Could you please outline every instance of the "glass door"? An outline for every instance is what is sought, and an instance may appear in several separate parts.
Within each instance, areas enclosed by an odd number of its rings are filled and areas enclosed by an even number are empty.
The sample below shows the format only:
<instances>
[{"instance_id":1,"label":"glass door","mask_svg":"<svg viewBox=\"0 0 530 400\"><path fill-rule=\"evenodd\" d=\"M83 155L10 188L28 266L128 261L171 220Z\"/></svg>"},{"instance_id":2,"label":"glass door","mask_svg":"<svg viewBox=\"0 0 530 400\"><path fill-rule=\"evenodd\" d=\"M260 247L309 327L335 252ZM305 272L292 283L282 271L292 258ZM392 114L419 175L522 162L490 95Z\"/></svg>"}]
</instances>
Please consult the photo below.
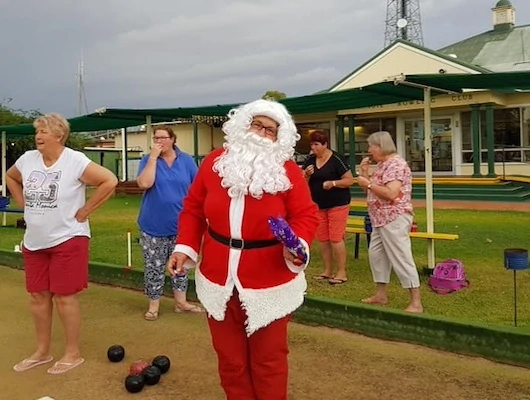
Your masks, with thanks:
<instances>
[{"instance_id":1,"label":"glass door","mask_svg":"<svg viewBox=\"0 0 530 400\"><path fill-rule=\"evenodd\" d=\"M433 173L446 174L453 172L452 141L452 122L451 118L435 118L431 120L432 130L432 167ZM405 123L405 153L406 159L410 166L412 172L425 172L425 149L424 144L425 136L423 120L407 120Z\"/></svg>"}]
</instances>

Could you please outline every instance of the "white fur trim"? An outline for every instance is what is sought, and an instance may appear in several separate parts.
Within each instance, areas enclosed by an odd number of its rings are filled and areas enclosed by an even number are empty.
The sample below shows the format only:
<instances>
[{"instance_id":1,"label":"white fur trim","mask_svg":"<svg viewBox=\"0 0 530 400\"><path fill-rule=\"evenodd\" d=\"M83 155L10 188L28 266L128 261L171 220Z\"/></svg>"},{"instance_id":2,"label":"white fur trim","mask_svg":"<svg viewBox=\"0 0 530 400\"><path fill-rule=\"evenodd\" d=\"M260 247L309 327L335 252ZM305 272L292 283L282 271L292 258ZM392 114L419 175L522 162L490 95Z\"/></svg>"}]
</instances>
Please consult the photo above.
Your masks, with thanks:
<instances>
[{"instance_id":1,"label":"white fur trim","mask_svg":"<svg viewBox=\"0 0 530 400\"><path fill-rule=\"evenodd\" d=\"M242 223L245 206L245 197L241 193L240 195L230 200L229 213L229 222L230 234L232 238L238 239L242 239ZM228 259L228 267L229 271L226 284L229 285L234 281L237 287L241 287L237 274L242 250L230 248Z\"/></svg>"},{"instance_id":2,"label":"white fur trim","mask_svg":"<svg viewBox=\"0 0 530 400\"><path fill-rule=\"evenodd\" d=\"M292 280L284 284L275 287L264 289L243 289L239 294L241 303L247 314L246 329L247 336L251 335L258 330L268 325L275 320L282 318L292 313L303 304L305 291L306 293L307 285L304 272L301 272Z\"/></svg>"},{"instance_id":3,"label":"white fur trim","mask_svg":"<svg viewBox=\"0 0 530 400\"><path fill-rule=\"evenodd\" d=\"M307 267L310 261L310 250L309 246L305 240L301 238L299 238L303 245L307 255L307 262L301 265L296 265L290 261L286 260L286 264L290 271L294 273L299 273L305 270Z\"/></svg>"},{"instance_id":4,"label":"white fur trim","mask_svg":"<svg viewBox=\"0 0 530 400\"><path fill-rule=\"evenodd\" d=\"M277 101L259 99L240 106L230 111L228 115L230 120L225 123L230 127L234 121L250 124L253 117L261 115L268 117L277 122L279 126L278 131L278 141L288 145L291 151L290 157L294 152L294 147L296 143L301 137L297 130L294 120L285 106ZM245 117L240 120L238 114Z\"/></svg>"},{"instance_id":5,"label":"white fur trim","mask_svg":"<svg viewBox=\"0 0 530 400\"><path fill-rule=\"evenodd\" d=\"M251 336L255 332L271 323L292 313L303 304L307 283L303 271L292 280L284 284L275 287L264 289L238 289L240 300L247 316L245 325L247 336ZM197 295L201 303L211 317L218 321L224 320L226 309L226 305L233 293L234 285L221 286L210 281L202 274L199 267L195 273Z\"/></svg>"},{"instance_id":6,"label":"white fur trim","mask_svg":"<svg viewBox=\"0 0 530 400\"><path fill-rule=\"evenodd\" d=\"M287 110L284 105L278 102L268 100L260 99L246 104L241 107L241 110L248 113L252 117L262 115L270 118L277 122L279 126L287 128L291 128L292 118Z\"/></svg>"},{"instance_id":7,"label":"white fur trim","mask_svg":"<svg viewBox=\"0 0 530 400\"><path fill-rule=\"evenodd\" d=\"M194 249L189 246L180 244L176 244L174 249L173 252L178 252L186 254L190 259L191 260L186 261L184 265L185 270L186 269L190 269L196 267L198 258L198 254L197 253Z\"/></svg>"},{"instance_id":8,"label":"white fur trim","mask_svg":"<svg viewBox=\"0 0 530 400\"><path fill-rule=\"evenodd\" d=\"M197 268L195 272L195 281L197 297L208 313L213 318L218 321L224 320L226 308L226 305L233 292L234 286L234 282L230 280L225 286L222 286L213 282L208 279L201 273L200 268Z\"/></svg>"}]
</instances>

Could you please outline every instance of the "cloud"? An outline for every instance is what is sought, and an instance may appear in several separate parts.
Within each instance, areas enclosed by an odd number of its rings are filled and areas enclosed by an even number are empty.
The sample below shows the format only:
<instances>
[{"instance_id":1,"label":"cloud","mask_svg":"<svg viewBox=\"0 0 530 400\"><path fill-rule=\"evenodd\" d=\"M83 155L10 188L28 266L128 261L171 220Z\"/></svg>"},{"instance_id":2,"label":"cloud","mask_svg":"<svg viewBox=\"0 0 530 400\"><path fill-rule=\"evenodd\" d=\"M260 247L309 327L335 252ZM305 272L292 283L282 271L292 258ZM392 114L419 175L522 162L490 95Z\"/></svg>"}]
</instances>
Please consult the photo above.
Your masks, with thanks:
<instances>
[{"instance_id":1,"label":"cloud","mask_svg":"<svg viewBox=\"0 0 530 400\"><path fill-rule=\"evenodd\" d=\"M158 107L214 104L252 100L271 88L285 92L290 96L306 95L331 86L382 49L384 45L385 3L371 0L313 2L308 0L159 0L149 3L136 0L93 0L89 2L74 2L66 0L48 0L44 2L29 0L7 1L1 1L0 28L3 80L0 97L12 97L15 108L62 112L69 116L75 115L77 103L77 66L82 54L85 61L85 88L90 112L99 107ZM421 11L425 45L436 49L467 37L491 29L491 4L482 0L455 1L421 0ZM517 13L519 23L530 18L530 12L521 6ZM513 0L516 7L523 0Z\"/></svg>"}]
</instances>

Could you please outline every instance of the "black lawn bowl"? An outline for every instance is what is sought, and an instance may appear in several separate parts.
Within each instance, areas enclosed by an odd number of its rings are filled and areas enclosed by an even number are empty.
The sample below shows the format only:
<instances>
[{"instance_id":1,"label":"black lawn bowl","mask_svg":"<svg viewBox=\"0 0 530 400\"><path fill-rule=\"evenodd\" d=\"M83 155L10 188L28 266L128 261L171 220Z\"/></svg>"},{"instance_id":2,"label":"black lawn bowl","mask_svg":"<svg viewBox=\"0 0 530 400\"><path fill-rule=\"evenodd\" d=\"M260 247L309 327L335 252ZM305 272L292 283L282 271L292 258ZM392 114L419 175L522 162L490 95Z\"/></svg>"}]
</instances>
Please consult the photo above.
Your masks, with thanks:
<instances>
[{"instance_id":1,"label":"black lawn bowl","mask_svg":"<svg viewBox=\"0 0 530 400\"><path fill-rule=\"evenodd\" d=\"M119 362L123 360L125 356L125 348L119 345L113 345L111 346L110 346L107 352L107 356L110 362Z\"/></svg>"},{"instance_id":2,"label":"black lawn bowl","mask_svg":"<svg viewBox=\"0 0 530 400\"><path fill-rule=\"evenodd\" d=\"M171 363L169 358L167 356L161 355L155 357L152 362L152 365L158 367L162 374L165 374L170 368Z\"/></svg>"},{"instance_id":3,"label":"black lawn bowl","mask_svg":"<svg viewBox=\"0 0 530 400\"><path fill-rule=\"evenodd\" d=\"M161 372L159 368L153 365L151 365L144 371L143 375L145 382L146 385L156 385L160 380L161 376Z\"/></svg>"},{"instance_id":4,"label":"black lawn bowl","mask_svg":"<svg viewBox=\"0 0 530 400\"><path fill-rule=\"evenodd\" d=\"M138 376L136 376L130 375L126 377L125 383L125 387L128 392L132 393L136 393L140 392L144 388L145 384L146 383L144 378L142 375Z\"/></svg>"}]
</instances>

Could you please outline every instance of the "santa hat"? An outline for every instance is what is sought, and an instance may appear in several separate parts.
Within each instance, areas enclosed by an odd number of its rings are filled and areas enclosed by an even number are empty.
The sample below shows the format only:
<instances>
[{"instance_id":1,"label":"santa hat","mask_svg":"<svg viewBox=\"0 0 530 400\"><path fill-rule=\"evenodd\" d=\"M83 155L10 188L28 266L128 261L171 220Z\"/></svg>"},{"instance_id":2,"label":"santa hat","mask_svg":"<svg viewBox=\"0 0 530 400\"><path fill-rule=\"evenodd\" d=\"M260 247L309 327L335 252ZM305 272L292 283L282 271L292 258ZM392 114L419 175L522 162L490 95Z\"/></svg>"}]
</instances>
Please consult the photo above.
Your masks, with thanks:
<instances>
[{"instance_id":1,"label":"santa hat","mask_svg":"<svg viewBox=\"0 0 530 400\"><path fill-rule=\"evenodd\" d=\"M300 138L296 126L292 117L284 105L276 101L260 99L243 105L230 111L228 123L244 124L247 129L255 116L265 116L270 118L278 123L278 141L293 147Z\"/></svg>"}]
</instances>

